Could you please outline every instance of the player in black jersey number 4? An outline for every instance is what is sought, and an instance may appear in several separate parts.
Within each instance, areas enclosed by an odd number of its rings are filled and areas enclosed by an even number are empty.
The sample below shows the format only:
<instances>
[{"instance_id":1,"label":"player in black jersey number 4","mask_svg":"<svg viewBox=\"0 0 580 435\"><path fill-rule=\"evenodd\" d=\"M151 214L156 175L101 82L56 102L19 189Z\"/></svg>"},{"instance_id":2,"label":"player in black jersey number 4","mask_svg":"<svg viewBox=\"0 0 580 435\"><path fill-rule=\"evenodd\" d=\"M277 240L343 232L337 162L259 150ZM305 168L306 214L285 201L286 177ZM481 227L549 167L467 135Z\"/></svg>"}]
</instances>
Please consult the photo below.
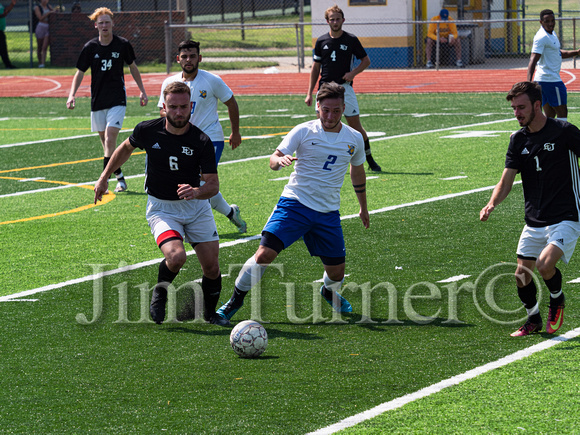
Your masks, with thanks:
<instances>
[{"instance_id":1,"label":"player in black jersey number 4","mask_svg":"<svg viewBox=\"0 0 580 435\"><path fill-rule=\"evenodd\" d=\"M189 122L192 104L190 100L190 88L182 82L174 82L167 86L164 91L166 117L142 122L136 126L131 136L117 148L95 186L95 204L107 190L107 180L114 170L126 162L137 147L146 151L147 157L145 189L148 195L146 216L153 235L164 257L159 267L158 282L153 291L150 310L153 320L159 324L164 321L168 286L173 282L187 258L183 241L190 243L195 249L203 274L201 285L204 297L204 316L206 321L226 327L230 322L217 315L215 311L221 290L221 275L218 257L219 251L219 239L209 199L219 191L219 183L213 143L207 135ZM200 173L204 174L205 184L200 186Z\"/></svg>"},{"instance_id":2,"label":"player in black jersey number 4","mask_svg":"<svg viewBox=\"0 0 580 435\"><path fill-rule=\"evenodd\" d=\"M369 138L360 121L360 113L357 99L352 86L354 78L371 64L370 60L364 48L356 36L342 30L342 26L345 20L343 11L335 5L325 11L325 17L330 28L330 32L319 37L315 45L313 57L313 64L310 76L308 92L305 101L308 106L312 106L313 100L312 95L320 74L319 88L322 83L329 83L334 82L341 85L345 88L345 108L344 115L349 126L360 132L363 138L367 163L372 171L380 172L381 168L372 157ZM355 68L351 69L355 57L362 62Z\"/></svg>"},{"instance_id":3,"label":"player in black jersey number 4","mask_svg":"<svg viewBox=\"0 0 580 435\"><path fill-rule=\"evenodd\" d=\"M580 199L578 188L580 184L580 169L577 162L580 151L580 130L570 123L546 117L542 112L542 98L540 85L530 82L521 82L515 84L507 95L517 120L522 128L511 136L506 158L505 169L488 203L480 212L480 220L487 221L491 213L509 194L517 173L521 174L525 204L525 225L518 244L517 255L516 279L518 294L527 312L527 321L511 336L524 336L541 331L542 323L537 298L537 289L532 275L535 267L542 277L550 293L548 317L546 328L549 334L556 332L562 325L565 299L562 289L562 275L556 264L561 258L566 264L570 260L580 233L579 213Z\"/></svg>"}]
</instances>

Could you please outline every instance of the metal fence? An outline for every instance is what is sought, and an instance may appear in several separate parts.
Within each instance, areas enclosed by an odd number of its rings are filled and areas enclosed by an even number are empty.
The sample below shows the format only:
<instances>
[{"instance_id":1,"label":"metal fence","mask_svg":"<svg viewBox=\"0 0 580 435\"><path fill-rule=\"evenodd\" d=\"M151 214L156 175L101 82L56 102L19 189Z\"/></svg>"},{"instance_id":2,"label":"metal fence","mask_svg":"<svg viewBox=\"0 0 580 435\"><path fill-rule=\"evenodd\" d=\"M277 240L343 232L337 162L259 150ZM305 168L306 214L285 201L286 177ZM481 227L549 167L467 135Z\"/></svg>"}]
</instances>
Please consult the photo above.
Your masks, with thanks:
<instances>
[{"instance_id":1,"label":"metal fence","mask_svg":"<svg viewBox=\"0 0 580 435\"><path fill-rule=\"evenodd\" d=\"M300 71L311 64L311 51L315 39L329 30L322 16L311 22L309 0L138 0L81 0L82 15L86 18L96 7L107 6L114 12L159 11L163 16L167 15L165 34L155 35L160 41L165 40L165 60L168 69L176 54L171 32L185 29L187 36L200 41L205 61L212 61L212 69L237 69L245 67L264 68L271 66L285 67L286 71ZM534 35L540 27L538 17L529 19L457 20L462 49L461 57L466 68L513 68L526 66ZM359 36L372 61L371 68L424 68L426 64L425 41L429 21L374 21L370 18L362 22L347 20L343 29ZM19 68L37 66L36 53L37 42L29 27L33 0L20 0L6 19L7 23L6 35L11 62ZM576 33L580 17L558 17L556 31L563 49L576 49ZM455 54L443 46L437 46L435 62L436 68L455 68ZM57 14L70 14L75 0L58 0L53 3L63 9ZM134 42L140 33L134 29L115 28L115 32ZM185 12L183 22L172 21L170 11L180 10ZM143 17L142 28L150 26ZM576 59L567 61L575 66ZM47 65L50 66L50 48ZM0 0L5 5L10 0ZM92 26L87 18L86 26Z\"/></svg>"}]
</instances>

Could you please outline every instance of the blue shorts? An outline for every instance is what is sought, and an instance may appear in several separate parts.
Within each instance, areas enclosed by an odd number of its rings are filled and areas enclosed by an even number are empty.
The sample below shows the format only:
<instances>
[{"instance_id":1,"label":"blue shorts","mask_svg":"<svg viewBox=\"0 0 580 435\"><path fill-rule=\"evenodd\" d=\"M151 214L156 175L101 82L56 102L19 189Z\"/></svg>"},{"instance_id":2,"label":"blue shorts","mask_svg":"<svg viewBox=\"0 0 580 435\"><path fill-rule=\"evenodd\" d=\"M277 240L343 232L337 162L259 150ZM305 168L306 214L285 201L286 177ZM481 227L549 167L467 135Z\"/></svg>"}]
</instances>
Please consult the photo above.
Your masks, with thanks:
<instances>
[{"instance_id":1,"label":"blue shorts","mask_svg":"<svg viewBox=\"0 0 580 435\"><path fill-rule=\"evenodd\" d=\"M541 86L542 94L542 106L548 104L552 107L556 107L564 105L567 105L567 89L564 83L560 81L561 82L537 82Z\"/></svg>"},{"instance_id":2,"label":"blue shorts","mask_svg":"<svg viewBox=\"0 0 580 435\"><path fill-rule=\"evenodd\" d=\"M286 248L302 237L311 256L336 257L345 257L345 247L339 212L335 211L327 213L318 212L303 205L295 199L281 197L263 230L273 234L281 240Z\"/></svg>"},{"instance_id":3,"label":"blue shorts","mask_svg":"<svg viewBox=\"0 0 580 435\"><path fill-rule=\"evenodd\" d=\"M223 141L212 141L214 148L215 151L216 165L218 164L221 158L225 144L225 142Z\"/></svg>"}]
</instances>

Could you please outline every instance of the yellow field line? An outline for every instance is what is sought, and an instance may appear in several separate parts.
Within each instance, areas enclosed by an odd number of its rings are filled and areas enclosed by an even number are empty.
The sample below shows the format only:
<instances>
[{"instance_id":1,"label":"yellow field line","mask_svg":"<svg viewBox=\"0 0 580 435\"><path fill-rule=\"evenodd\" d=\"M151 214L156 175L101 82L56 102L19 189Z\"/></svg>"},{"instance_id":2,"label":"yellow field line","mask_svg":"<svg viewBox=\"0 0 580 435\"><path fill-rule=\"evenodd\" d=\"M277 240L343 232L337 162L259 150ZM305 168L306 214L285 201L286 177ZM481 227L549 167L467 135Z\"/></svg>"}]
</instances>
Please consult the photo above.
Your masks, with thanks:
<instances>
[{"instance_id":1,"label":"yellow field line","mask_svg":"<svg viewBox=\"0 0 580 435\"><path fill-rule=\"evenodd\" d=\"M1 170L0 173L20 172L21 171L46 168L56 167L66 165L70 165L89 162L94 161L103 160L103 157L95 158L75 161L56 163L38 166L11 169L7 170ZM134 155L145 154L145 150L133 153ZM73 184L75 183L70 183Z\"/></svg>"},{"instance_id":2,"label":"yellow field line","mask_svg":"<svg viewBox=\"0 0 580 435\"><path fill-rule=\"evenodd\" d=\"M104 195L100 204L90 204L78 207L70 210L31 217L15 220L0 222L0 225L23 222L25 222L42 219L83 211L112 201L117 196L110 192L108 194ZM81 185L74 183L50 180L34 180L32 181L56 184L77 186L86 189L93 190L93 185ZM25 180L25 178L5 177L0 177L0 179L18 180L16 181Z\"/></svg>"}]
</instances>

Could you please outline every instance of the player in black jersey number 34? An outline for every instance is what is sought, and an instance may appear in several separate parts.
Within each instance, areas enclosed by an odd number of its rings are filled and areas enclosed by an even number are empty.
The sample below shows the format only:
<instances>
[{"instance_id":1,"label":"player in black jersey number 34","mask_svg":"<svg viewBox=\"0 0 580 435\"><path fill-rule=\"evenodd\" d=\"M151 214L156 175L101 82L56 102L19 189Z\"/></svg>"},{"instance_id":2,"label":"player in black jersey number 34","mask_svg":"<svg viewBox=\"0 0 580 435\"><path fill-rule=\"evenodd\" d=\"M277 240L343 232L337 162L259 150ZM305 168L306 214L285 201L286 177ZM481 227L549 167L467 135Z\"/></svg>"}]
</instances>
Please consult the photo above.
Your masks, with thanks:
<instances>
[{"instance_id":1,"label":"player in black jersey number 34","mask_svg":"<svg viewBox=\"0 0 580 435\"><path fill-rule=\"evenodd\" d=\"M147 156L145 189L148 195L146 216L153 235L165 258L159 266L158 281L153 291L150 310L153 320L159 324L164 321L168 289L187 259L183 241L190 243L195 250L203 273L201 285L204 297L204 316L206 321L223 326L230 325L228 321L216 315L215 310L221 290L221 275L218 257L219 251L219 239L209 199L219 191L219 183L213 143L207 135L189 122L191 110L190 88L182 82L174 82L167 86L164 91L166 117L142 122L137 125L130 137L117 148L95 186L95 204L107 190L107 180L114 170L127 161L136 148L145 149ZM200 173L204 174L205 184L200 186Z\"/></svg>"},{"instance_id":2,"label":"player in black jersey number 34","mask_svg":"<svg viewBox=\"0 0 580 435\"><path fill-rule=\"evenodd\" d=\"M524 336L541 331L542 323L537 298L537 289L532 275L535 267L538 271L550 292L548 318L546 328L548 334L556 332L562 325L565 299L562 289L562 275L556 265L559 260L568 263L574 251L580 232L579 214L580 202L578 187L580 183L580 170L578 164L580 153L580 130L570 123L546 117L542 112L542 97L540 85L530 82L521 82L515 84L507 95L517 120L522 128L511 135L504 171L487 204L480 212L480 220L487 221L491 213L509 194L517 173L521 173L525 204L525 224L517 248L517 265L515 274L518 294L527 312L527 321L511 336Z\"/></svg>"}]
</instances>

